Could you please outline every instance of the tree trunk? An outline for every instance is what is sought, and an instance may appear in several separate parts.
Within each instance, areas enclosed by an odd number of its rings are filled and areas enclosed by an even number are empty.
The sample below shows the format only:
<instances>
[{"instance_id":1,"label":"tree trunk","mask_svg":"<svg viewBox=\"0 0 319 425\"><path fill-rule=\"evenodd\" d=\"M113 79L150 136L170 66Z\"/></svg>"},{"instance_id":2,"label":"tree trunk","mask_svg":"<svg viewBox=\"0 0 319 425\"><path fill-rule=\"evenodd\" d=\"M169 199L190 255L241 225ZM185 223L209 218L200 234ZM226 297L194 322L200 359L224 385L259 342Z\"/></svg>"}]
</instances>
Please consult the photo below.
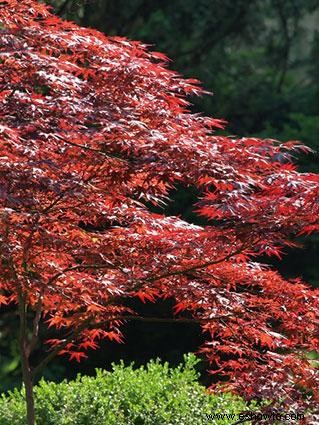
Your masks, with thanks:
<instances>
[{"instance_id":1,"label":"tree trunk","mask_svg":"<svg viewBox=\"0 0 319 425\"><path fill-rule=\"evenodd\" d=\"M33 386L33 382L32 373L30 368L29 359L25 351L25 347L20 347L21 353L21 357L22 371L23 381L25 389L26 406L27 412L27 425L35 425L35 414L34 401Z\"/></svg>"},{"instance_id":2,"label":"tree trunk","mask_svg":"<svg viewBox=\"0 0 319 425\"><path fill-rule=\"evenodd\" d=\"M35 412L34 405L33 382L33 377L30 365L29 359L30 355L30 347L28 346L27 323L27 315L25 299L24 294L20 290L19 297L19 309L20 323L19 342L20 354L22 370L22 376L25 389L25 394L27 414L27 425L35 425Z\"/></svg>"}]
</instances>

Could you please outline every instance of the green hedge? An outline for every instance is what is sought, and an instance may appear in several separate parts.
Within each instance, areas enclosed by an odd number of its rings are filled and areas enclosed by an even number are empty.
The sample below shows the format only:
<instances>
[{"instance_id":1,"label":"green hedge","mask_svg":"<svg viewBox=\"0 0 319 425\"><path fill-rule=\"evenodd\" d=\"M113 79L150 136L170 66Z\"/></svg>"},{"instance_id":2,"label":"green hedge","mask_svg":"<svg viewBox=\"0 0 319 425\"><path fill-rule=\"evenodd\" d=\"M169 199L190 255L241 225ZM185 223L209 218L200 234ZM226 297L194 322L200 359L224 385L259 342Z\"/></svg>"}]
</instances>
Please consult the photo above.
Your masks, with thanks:
<instances>
[{"instance_id":1,"label":"green hedge","mask_svg":"<svg viewBox=\"0 0 319 425\"><path fill-rule=\"evenodd\" d=\"M192 425L213 423L207 419L206 413L220 412L225 413L237 413L248 410L253 406L247 406L243 400L230 394L216 395L209 395L203 386L198 383L198 377L195 366L198 361L194 355L187 355L184 364L176 368L170 368L167 363L161 364L158 360L149 362L146 367L135 369L131 366L126 367L122 364L113 366L113 373L97 369L96 377L78 376L75 381L58 383L41 381L35 388L37 425L171 425ZM16 390L0 397L0 425L26 425L26 420L23 390ZM229 419L213 421L214 424L229 424Z\"/></svg>"}]
</instances>

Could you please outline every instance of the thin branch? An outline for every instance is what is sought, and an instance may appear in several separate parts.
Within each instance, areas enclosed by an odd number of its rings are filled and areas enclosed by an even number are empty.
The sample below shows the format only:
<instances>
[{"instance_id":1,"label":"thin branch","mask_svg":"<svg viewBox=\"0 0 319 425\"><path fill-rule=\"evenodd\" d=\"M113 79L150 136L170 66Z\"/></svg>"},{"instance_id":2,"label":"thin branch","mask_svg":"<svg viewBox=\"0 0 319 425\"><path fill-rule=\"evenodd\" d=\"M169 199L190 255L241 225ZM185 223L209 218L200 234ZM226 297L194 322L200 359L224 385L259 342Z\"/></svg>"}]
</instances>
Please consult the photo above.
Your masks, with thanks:
<instances>
[{"instance_id":1,"label":"thin branch","mask_svg":"<svg viewBox=\"0 0 319 425\"><path fill-rule=\"evenodd\" d=\"M254 3L254 0L246 0L237 4L232 13L231 18L227 23L220 27L216 34L212 38L212 28L210 24L204 30L201 35L201 48L198 48L198 44L190 49L185 50L180 53L179 57L183 56L192 55L191 59L193 63L198 62L203 54L213 50L214 46L221 42L221 41L234 33L237 33L239 25L242 25L242 21L249 12L250 5Z\"/></svg>"},{"instance_id":2,"label":"thin branch","mask_svg":"<svg viewBox=\"0 0 319 425\"><path fill-rule=\"evenodd\" d=\"M82 269L102 269L106 268L111 269L116 269L116 267L111 263L107 263L109 264L80 264L66 268L59 272L54 275L48 280L47 285L50 285L56 280L67 272Z\"/></svg>"},{"instance_id":3,"label":"thin branch","mask_svg":"<svg viewBox=\"0 0 319 425\"><path fill-rule=\"evenodd\" d=\"M61 200L62 200L65 195L65 194L67 191L66 189L65 191L49 204L46 208L41 211L42 214L47 214L50 210L52 208Z\"/></svg>"},{"instance_id":4,"label":"thin branch","mask_svg":"<svg viewBox=\"0 0 319 425\"><path fill-rule=\"evenodd\" d=\"M217 260L211 261L195 266L191 267L187 269L180 270L164 273L164 274L141 280L139 280L132 290L132 292L136 291L146 283L151 282L172 276L185 274L197 270L201 269L206 268L212 265L218 264L229 259L229 258L242 252L245 248L244 244L241 248L229 254L224 257ZM106 264L81 264L74 266L68 267L52 276L47 282L47 286L51 285L56 280L67 272L82 269L100 269L104 268L115 269L120 270L111 263ZM115 298L111 298L110 302L113 302ZM120 298L117 295L116 299Z\"/></svg>"},{"instance_id":5,"label":"thin branch","mask_svg":"<svg viewBox=\"0 0 319 425\"><path fill-rule=\"evenodd\" d=\"M144 317L132 315L120 316L114 316L104 321L100 322L94 322L90 323L92 318L87 319L74 331L66 338L64 339L62 343L53 350L33 369L32 376L34 377L52 360L70 343L71 343L77 339L83 330L87 330L101 328L107 324L113 321L124 321L131 320L143 322L158 323L195 323L200 324L209 322L213 320L220 320L228 318L234 315L226 315L216 316L212 318L199 319L193 318L168 318L148 317Z\"/></svg>"},{"instance_id":6,"label":"thin branch","mask_svg":"<svg viewBox=\"0 0 319 425\"><path fill-rule=\"evenodd\" d=\"M220 320L229 317L229 315L219 316L209 319L199 319L177 318L178 319L165 318L143 317L131 315L132 316L122 316L112 317L105 321L98 323L90 323L92 319L90 317L86 320L73 332L67 337L59 347L57 347L46 356L33 370L33 376L37 375L53 358L71 342L75 340L81 333L84 329L92 329L103 326L106 324L116 320L129 320L144 321L162 323L172 322L183 323L200 323L207 322L211 320ZM208 267L208 266L220 263L243 251L244 245L241 248L217 260L211 261L185 269L167 273L140 281L137 287L133 288L136 290L141 286L148 281L153 281L172 276L192 272L192 271ZM113 264L80 264L75 266L69 267L56 274L50 278L47 284L50 285L57 279L64 274L70 271L81 269L90 269L115 268ZM114 298L110 301L114 302Z\"/></svg>"},{"instance_id":7,"label":"thin branch","mask_svg":"<svg viewBox=\"0 0 319 425\"><path fill-rule=\"evenodd\" d=\"M277 92L280 92L285 79L288 68L288 64L289 56L291 45L291 38L289 32L287 19L283 11L283 6L280 0L276 0L275 4L277 8L281 25L283 29L284 39L284 45L282 51L282 57L281 64L282 66L278 82L276 88Z\"/></svg>"},{"instance_id":8,"label":"thin branch","mask_svg":"<svg viewBox=\"0 0 319 425\"><path fill-rule=\"evenodd\" d=\"M56 136L66 143L73 146L86 150L92 151L100 154L110 159L115 159L121 162L126 163L129 161L126 159L119 158L118 156L109 154L106 153L101 150L88 146L75 143L68 140L67 140L59 135L60 136Z\"/></svg>"},{"instance_id":9,"label":"thin branch","mask_svg":"<svg viewBox=\"0 0 319 425\"><path fill-rule=\"evenodd\" d=\"M27 327L26 310L25 297L20 287L18 290L18 309L20 320L19 343L20 341L21 356L26 355L26 347L25 347L27 335L26 337Z\"/></svg>"},{"instance_id":10,"label":"thin branch","mask_svg":"<svg viewBox=\"0 0 319 425\"><path fill-rule=\"evenodd\" d=\"M80 335L83 330L87 328L92 318L88 318L73 332L63 341L61 345L57 347L48 354L37 366L33 368L32 373L32 377L34 378L48 363L58 355L60 351L64 349L67 345L73 341Z\"/></svg>"},{"instance_id":11,"label":"thin branch","mask_svg":"<svg viewBox=\"0 0 319 425\"><path fill-rule=\"evenodd\" d=\"M123 315L122 320L130 320L142 322L159 323L201 323L203 320L191 318L172 318L144 317L131 315L129 316L124 316ZM121 320L119 316L118 320Z\"/></svg>"},{"instance_id":12,"label":"thin branch","mask_svg":"<svg viewBox=\"0 0 319 425\"><path fill-rule=\"evenodd\" d=\"M62 200L67 193L75 189L76 189L77 185L72 186L63 190L61 194L55 199L46 207L41 211L40 210L41 214L47 214L52 208L58 204L58 202ZM91 175L85 179L83 179L83 183L88 183L97 176L95 175L97 174L93 174ZM66 143L68 143L67 141L63 139Z\"/></svg>"},{"instance_id":13,"label":"thin branch","mask_svg":"<svg viewBox=\"0 0 319 425\"><path fill-rule=\"evenodd\" d=\"M226 261L230 258L242 252L245 248L243 245L241 248L229 254L224 257L217 260L210 261L188 268L180 270L169 272L166 273L152 278L144 279L147 281L151 281L151 282L172 276L186 274L184 273L189 273L193 271L201 269Z\"/></svg>"},{"instance_id":14,"label":"thin branch","mask_svg":"<svg viewBox=\"0 0 319 425\"><path fill-rule=\"evenodd\" d=\"M29 345L27 346L27 350L28 356L32 353L38 340L39 326L40 321L42 312L43 301L44 295L44 286L43 286L41 291L36 305L35 312L36 313L33 322L33 327L31 339Z\"/></svg>"},{"instance_id":15,"label":"thin branch","mask_svg":"<svg viewBox=\"0 0 319 425\"><path fill-rule=\"evenodd\" d=\"M56 13L58 16L62 16L66 11L69 4L70 0L65 0L59 8L60 9L57 9Z\"/></svg>"},{"instance_id":16,"label":"thin branch","mask_svg":"<svg viewBox=\"0 0 319 425\"><path fill-rule=\"evenodd\" d=\"M128 321L126 320L133 321L156 323L188 323L197 324L209 322L213 320L219 320L228 318L234 315L226 315L216 316L212 318L185 318L181 317L177 318L163 317L165 318L157 317L145 317L134 315L126 315L124 316L116 316L112 317L105 321L90 324L86 329L92 329L103 326L113 321Z\"/></svg>"}]
</instances>

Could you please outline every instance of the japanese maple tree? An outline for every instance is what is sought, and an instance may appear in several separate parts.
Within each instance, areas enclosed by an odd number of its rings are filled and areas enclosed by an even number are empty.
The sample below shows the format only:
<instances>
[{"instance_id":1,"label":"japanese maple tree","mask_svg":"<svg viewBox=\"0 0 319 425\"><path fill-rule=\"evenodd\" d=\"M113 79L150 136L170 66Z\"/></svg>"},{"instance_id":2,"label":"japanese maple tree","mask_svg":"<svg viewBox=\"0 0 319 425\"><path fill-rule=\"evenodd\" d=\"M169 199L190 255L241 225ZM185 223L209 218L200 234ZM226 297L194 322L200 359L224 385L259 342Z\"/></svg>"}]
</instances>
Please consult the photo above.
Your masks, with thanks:
<instances>
[{"instance_id":1,"label":"japanese maple tree","mask_svg":"<svg viewBox=\"0 0 319 425\"><path fill-rule=\"evenodd\" d=\"M274 270L256 261L259 255L279 255L285 247L294 245L294 236L319 230L319 175L299 173L292 161L295 151L308 149L296 142L279 143L275 140L218 136L213 130L224 126L223 121L191 113L185 97L204 93L196 80L185 79L167 69L167 58L161 53L148 51L143 44L118 37L107 37L92 29L83 28L55 17L44 5L32 0L0 0L0 76L1 80L0 141L0 208L1 304L16 304L20 319L20 349L29 425L35 423L32 385L36 374L58 353L80 361L88 348L96 348L102 337L122 341L121 323L135 317L124 301L129 297L153 300L167 295L176 299L176 315L187 309L200 322L208 338L201 350L209 359L212 372L224 377L226 387L246 397L272 400L272 407L308 410L315 414L319 396L319 375L307 355L308 350L319 350L319 292L299 280L285 280ZM196 210L208 220L208 226L196 226L180 219L152 213L147 205L165 203L171 190L177 183L198 188L201 194ZM40 320L58 329L61 338L48 341L48 355L37 365L30 364L30 356L37 346Z\"/></svg>"}]
</instances>

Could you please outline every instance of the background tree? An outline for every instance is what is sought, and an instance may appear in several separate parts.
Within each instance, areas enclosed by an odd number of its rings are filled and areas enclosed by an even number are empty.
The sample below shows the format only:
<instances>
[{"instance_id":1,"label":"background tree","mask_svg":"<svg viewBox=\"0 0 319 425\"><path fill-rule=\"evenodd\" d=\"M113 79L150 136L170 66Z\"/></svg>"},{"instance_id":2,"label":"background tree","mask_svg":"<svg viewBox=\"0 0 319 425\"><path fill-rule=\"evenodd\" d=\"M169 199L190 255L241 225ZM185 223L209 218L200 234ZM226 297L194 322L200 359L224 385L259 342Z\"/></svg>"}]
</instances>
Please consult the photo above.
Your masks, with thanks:
<instances>
[{"instance_id":1,"label":"background tree","mask_svg":"<svg viewBox=\"0 0 319 425\"><path fill-rule=\"evenodd\" d=\"M230 131L240 135L257 134L271 126L274 131L281 131L286 124L295 125L298 129L299 119L290 115L299 112L307 116L318 116L317 88L319 83L316 68L317 61L315 52L318 44L316 30L319 19L319 7L316 1L285 0L215 1L201 0L196 3L196 9L193 1L152 1L134 0L129 3L97 0L70 0L64 1L53 0L49 2L63 16L74 19L84 25L98 28L107 34L125 36L155 45L160 50L167 53L173 60L173 67L188 76L196 75L204 82L206 87L215 92L215 96L197 101L198 110L227 118ZM312 144L317 142L311 139Z\"/></svg>"}]
</instances>

